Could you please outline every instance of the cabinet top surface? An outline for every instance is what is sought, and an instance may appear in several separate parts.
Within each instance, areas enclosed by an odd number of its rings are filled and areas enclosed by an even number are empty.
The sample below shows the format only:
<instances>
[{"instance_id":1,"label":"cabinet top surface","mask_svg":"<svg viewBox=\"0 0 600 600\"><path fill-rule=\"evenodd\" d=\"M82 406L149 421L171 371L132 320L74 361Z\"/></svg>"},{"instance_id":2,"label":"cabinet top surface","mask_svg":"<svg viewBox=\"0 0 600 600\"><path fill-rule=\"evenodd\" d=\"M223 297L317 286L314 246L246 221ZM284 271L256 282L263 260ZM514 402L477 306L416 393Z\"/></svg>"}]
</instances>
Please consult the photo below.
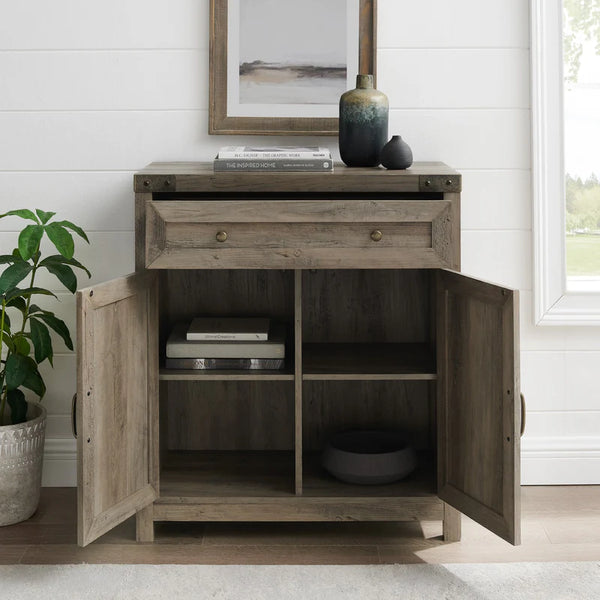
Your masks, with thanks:
<instances>
[{"instance_id":1,"label":"cabinet top surface","mask_svg":"<svg viewBox=\"0 0 600 600\"><path fill-rule=\"evenodd\" d=\"M217 193L251 191L276 192L461 192L461 177L458 172L441 162L415 162L409 170L387 170L382 167L372 168L351 168L336 163L334 171L330 173L312 172L214 172L212 162L154 162L134 175L134 187L136 192L213 192Z\"/></svg>"}]
</instances>

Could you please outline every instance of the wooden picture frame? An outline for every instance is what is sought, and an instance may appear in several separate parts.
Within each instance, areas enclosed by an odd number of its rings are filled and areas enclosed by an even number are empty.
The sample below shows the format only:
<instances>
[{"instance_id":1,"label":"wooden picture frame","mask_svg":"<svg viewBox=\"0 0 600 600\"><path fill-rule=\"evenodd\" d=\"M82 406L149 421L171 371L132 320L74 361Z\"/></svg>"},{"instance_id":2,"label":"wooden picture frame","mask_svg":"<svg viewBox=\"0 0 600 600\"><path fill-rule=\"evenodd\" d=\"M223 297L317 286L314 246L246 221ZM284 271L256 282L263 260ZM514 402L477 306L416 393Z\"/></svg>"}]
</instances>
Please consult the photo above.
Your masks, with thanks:
<instances>
[{"instance_id":1,"label":"wooden picture frame","mask_svg":"<svg viewBox=\"0 0 600 600\"><path fill-rule=\"evenodd\" d=\"M210 0L210 54L209 77L209 134L240 135L338 135L338 116L271 116L267 115L253 116L237 116L229 114L228 77L228 37L229 33L228 8L231 0ZM357 73L347 73L348 77L354 77L358 72L376 74L376 0L353 0L357 3L358 19L358 61L354 66L358 65ZM264 111L268 112L270 104L264 104ZM345 89L352 89L355 85L349 85ZM303 113L303 108L300 104L299 112ZM310 36L306 41L310 44Z\"/></svg>"}]
</instances>

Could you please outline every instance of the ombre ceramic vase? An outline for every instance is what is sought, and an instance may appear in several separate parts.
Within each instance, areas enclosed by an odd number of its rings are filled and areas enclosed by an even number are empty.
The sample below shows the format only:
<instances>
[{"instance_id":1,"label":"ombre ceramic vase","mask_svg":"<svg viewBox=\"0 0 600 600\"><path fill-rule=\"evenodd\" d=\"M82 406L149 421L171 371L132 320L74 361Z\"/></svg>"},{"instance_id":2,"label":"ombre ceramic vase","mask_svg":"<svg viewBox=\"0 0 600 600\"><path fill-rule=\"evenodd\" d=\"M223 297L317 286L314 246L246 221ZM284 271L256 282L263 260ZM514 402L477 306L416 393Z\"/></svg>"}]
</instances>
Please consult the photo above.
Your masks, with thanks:
<instances>
[{"instance_id":1,"label":"ombre ceramic vase","mask_svg":"<svg viewBox=\"0 0 600 600\"><path fill-rule=\"evenodd\" d=\"M377 167L380 163L380 153L388 138L388 123L389 105L387 96L374 88L373 75L357 75L356 89L345 92L340 98L339 109L339 147L342 160L348 167Z\"/></svg>"},{"instance_id":2,"label":"ombre ceramic vase","mask_svg":"<svg viewBox=\"0 0 600 600\"><path fill-rule=\"evenodd\" d=\"M398 135L394 135L390 140L383 148L381 152L381 164L386 168L392 170L400 170L409 168L413 162L413 156L412 151L408 144Z\"/></svg>"}]
</instances>

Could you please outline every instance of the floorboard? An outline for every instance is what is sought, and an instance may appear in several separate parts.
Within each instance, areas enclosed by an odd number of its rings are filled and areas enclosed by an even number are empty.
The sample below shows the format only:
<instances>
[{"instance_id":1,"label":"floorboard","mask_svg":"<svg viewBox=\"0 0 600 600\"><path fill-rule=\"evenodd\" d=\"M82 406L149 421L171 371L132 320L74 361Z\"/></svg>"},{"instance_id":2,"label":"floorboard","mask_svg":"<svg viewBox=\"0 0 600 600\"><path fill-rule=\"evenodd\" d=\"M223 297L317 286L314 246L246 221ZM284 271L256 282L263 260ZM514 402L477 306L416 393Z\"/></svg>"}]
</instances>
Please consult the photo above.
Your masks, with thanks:
<instances>
[{"instance_id":1,"label":"floorboard","mask_svg":"<svg viewBox=\"0 0 600 600\"><path fill-rule=\"evenodd\" d=\"M600 486L537 486L522 488L522 546L513 547L464 516L462 520L462 541L455 543L443 543L441 522L369 523L160 523L155 526L156 540L154 544L135 544L135 519L130 519L84 549L76 545L76 490L72 488L44 488L38 511L30 520L13 526L0 527L0 564L138 563L145 564L342 564L555 561L600 561Z\"/></svg>"}]
</instances>

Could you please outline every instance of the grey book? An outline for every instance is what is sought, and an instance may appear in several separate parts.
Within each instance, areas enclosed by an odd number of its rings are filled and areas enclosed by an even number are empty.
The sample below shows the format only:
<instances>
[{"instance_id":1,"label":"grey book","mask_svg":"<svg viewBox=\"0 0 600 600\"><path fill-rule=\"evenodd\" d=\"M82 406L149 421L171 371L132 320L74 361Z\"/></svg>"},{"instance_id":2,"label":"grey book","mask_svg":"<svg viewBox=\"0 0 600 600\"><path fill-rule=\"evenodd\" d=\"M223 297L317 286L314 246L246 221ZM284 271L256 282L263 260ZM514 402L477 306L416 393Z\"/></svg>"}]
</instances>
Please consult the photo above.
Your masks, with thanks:
<instances>
[{"instance_id":1,"label":"grey book","mask_svg":"<svg viewBox=\"0 0 600 600\"><path fill-rule=\"evenodd\" d=\"M193 340L213 340L264 341L268 339L270 320L266 318L204 317L199 317L193 319L187 331L186 338L188 341Z\"/></svg>"},{"instance_id":2,"label":"grey book","mask_svg":"<svg viewBox=\"0 0 600 600\"><path fill-rule=\"evenodd\" d=\"M241 358L167 358L165 366L170 369L218 370L271 370L282 369L285 363L284 359Z\"/></svg>"},{"instance_id":3,"label":"grey book","mask_svg":"<svg viewBox=\"0 0 600 600\"><path fill-rule=\"evenodd\" d=\"M329 159L222 159L216 158L213 162L213 167L215 172L229 171L246 171L269 172L275 171L304 172L333 172L333 161Z\"/></svg>"},{"instance_id":4,"label":"grey book","mask_svg":"<svg viewBox=\"0 0 600 600\"><path fill-rule=\"evenodd\" d=\"M189 323L179 323L173 330L167 341L166 348L166 358L232 358L237 359L242 358L281 359L285 358L285 334L283 326L279 324L274 324L270 333L270 339L265 341L203 341L187 340L186 336Z\"/></svg>"}]
</instances>

